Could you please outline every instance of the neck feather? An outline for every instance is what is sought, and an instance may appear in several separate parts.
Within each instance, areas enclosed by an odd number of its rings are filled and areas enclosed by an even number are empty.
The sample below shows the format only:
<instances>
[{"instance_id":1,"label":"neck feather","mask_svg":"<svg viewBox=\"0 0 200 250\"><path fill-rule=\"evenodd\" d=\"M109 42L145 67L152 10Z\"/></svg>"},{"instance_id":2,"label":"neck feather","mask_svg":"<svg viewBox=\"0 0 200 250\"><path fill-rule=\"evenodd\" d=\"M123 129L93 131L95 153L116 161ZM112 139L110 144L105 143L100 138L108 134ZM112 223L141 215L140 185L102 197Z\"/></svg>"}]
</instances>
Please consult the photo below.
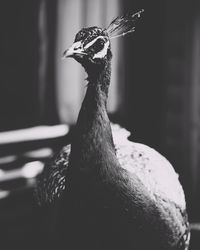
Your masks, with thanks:
<instances>
[{"instance_id":1,"label":"neck feather","mask_svg":"<svg viewBox=\"0 0 200 250\"><path fill-rule=\"evenodd\" d=\"M109 123L109 120L107 114L107 105L108 91L110 83L110 73L111 75L110 67L110 63L108 63L102 68L97 70L93 69L88 72L88 87L78 118L77 123L77 127L79 130L82 129L86 130L91 129L92 124L97 126L96 122L98 121L99 125Z\"/></svg>"},{"instance_id":2,"label":"neck feather","mask_svg":"<svg viewBox=\"0 0 200 250\"><path fill-rule=\"evenodd\" d=\"M72 143L72 153L76 159L80 159L84 156L85 157L80 164L84 161L84 163L91 162L91 158L96 158L100 157L99 155L100 153L102 157L102 152L106 152L106 148L114 152L114 147L111 129L106 107L108 94L108 90L110 82L110 62L101 69L102 70L88 72L88 87L78 118L76 126L76 134L73 142Z\"/></svg>"}]
</instances>

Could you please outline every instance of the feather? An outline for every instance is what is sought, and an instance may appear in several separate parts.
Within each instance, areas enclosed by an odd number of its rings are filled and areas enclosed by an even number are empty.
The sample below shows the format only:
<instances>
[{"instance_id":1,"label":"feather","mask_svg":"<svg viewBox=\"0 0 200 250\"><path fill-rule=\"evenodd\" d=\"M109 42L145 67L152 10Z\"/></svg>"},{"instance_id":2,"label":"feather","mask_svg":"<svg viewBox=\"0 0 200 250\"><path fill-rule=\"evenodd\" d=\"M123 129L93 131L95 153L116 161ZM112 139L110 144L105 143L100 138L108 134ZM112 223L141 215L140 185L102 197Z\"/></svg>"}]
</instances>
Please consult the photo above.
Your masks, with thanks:
<instances>
[{"instance_id":1,"label":"feather","mask_svg":"<svg viewBox=\"0 0 200 250\"><path fill-rule=\"evenodd\" d=\"M124 36L127 34L135 31L135 26L136 22L140 17L142 12L144 12L144 9L141 9L141 10L135 13L131 12L116 18L112 21L106 30L110 38L111 39L122 36Z\"/></svg>"},{"instance_id":2,"label":"feather","mask_svg":"<svg viewBox=\"0 0 200 250\"><path fill-rule=\"evenodd\" d=\"M69 160L69 156L71 151L71 145L69 144L63 148L60 153L55 155L50 161L46 163L43 173L37 178L37 186L35 191L34 194L39 205L49 204L59 198L65 189L66 185L66 174L68 167Z\"/></svg>"}]
</instances>

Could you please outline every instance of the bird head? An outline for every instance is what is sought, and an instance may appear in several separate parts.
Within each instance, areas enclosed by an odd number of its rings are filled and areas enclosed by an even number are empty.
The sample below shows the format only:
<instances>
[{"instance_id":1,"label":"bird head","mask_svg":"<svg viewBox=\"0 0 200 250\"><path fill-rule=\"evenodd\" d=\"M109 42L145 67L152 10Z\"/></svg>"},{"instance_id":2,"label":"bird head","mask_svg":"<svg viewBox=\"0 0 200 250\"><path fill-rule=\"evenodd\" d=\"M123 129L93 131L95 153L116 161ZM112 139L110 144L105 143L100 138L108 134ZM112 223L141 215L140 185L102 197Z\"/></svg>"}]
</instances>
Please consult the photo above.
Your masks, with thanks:
<instances>
[{"instance_id":1,"label":"bird head","mask_svg":"<svg viewBox=\"0 0 200 250\"><path fill-rule=\"evenodd\" d=\"M141 14L144 10L143 9L135 13L130 12L122 16L115 18L106 29L102 29L97 27L96 26L82 29L76 34L74 42L71 47L64 51L63 58L69 57L73 58L83 65L86 70L92 66L93 70L95 65L99 67L103 66L110 61L112 57L110 40L117 37L123 36L127 34L135 31L135 27L136 21L140 18Z\"/></svg>"},{"instance_id":2,"label":"bird head","mask_svg":"<svg viewBox=\"0 0 200 250\"><path fill-rule=\"evenodd\" d=\"M79 62L85 67L91 65L104 65L107 61L111 59L112 55L111 50L110 41L107 31L97 27L90 27L88 28L84 28L82 29L76 34L74 42L71 47L64 51L63 55L64 59L66 57L71 57L78 61Z\"/></svg>"}]
</instances>

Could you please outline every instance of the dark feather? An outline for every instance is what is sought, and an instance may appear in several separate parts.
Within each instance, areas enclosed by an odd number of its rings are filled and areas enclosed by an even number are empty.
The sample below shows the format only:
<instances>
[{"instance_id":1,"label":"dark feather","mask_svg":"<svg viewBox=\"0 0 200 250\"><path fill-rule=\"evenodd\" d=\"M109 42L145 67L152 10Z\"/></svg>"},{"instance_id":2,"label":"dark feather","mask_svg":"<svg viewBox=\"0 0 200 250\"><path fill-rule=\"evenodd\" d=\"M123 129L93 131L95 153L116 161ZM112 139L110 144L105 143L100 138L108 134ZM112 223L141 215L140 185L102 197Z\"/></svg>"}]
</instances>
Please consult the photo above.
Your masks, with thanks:
<instances>
[{"instance_id":1,"label":"dark feather","mask_svg":"<svg viewBox=\"0 0 200 250\"><path fill-rule=\"evenodd\" d=\"M110 38L111 39L116 37L123 36L127 34L135 31L135 28L136 22L140 17L142 12L144 12L144 9L141 10L135 13L131 12L116 18L112 21L106 30L107 31Z\"/></svg>"},{"instance_id":2,"label":"dark feather","mask_svg":"<svg viewBox=\"0 0 200 250\"><path fill-rule=\"evenodd\" d=\"M40 205L42 205L53 202L55 200L60 197L64 190L66 186L65 180L66 174L68 167L69 157L71 149L71 145L66 145L57 156L48 162L45 166L43 173L38 177L37 182L37 187L35 191L35 195L37 200Z\"/></svg>"}]
</instances>

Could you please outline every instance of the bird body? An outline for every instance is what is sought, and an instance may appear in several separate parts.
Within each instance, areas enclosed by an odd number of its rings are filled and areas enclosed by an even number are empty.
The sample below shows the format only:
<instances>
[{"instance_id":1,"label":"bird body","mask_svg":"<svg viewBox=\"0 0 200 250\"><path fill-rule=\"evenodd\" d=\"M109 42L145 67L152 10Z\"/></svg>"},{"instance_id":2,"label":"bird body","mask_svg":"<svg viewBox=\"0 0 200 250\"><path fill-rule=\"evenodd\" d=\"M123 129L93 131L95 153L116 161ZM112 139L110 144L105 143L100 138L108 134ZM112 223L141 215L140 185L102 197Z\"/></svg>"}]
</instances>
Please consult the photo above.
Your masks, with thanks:
<instances>
[{"instance_id":1,"label":"bird body","mask_svg":"<svg viewBox=\"0 0 200 250\"><path fill-rule=\"evenodd\" d=\"M52 164L47 165L38 186L38 196L41 202L50 202L61 196L62 212L63 236L67 237L66 244L66 249L75 250L79 249L110 250L145 250L149 249L160 250L187 250L190 236L184 194L177 175L169 162L156 151L145 145L131 142L127 138L128 132L116 125L111 126L107 113L106 105L111 73L111 60L112 56L108 31L115 31L119 34L120 28L116 29L120 19L116 19L111 23L114 28L109 26L109 30L104 30L94 27L83 29L76 35L75 41L71 48L63 54L67 57L74 57L85 69L88 75L88 87L78 118L71 145L64 148ZM129 23L130 27L126 29L122 26L127 33L134 28Z\"/></svg>"}]
</instances>

